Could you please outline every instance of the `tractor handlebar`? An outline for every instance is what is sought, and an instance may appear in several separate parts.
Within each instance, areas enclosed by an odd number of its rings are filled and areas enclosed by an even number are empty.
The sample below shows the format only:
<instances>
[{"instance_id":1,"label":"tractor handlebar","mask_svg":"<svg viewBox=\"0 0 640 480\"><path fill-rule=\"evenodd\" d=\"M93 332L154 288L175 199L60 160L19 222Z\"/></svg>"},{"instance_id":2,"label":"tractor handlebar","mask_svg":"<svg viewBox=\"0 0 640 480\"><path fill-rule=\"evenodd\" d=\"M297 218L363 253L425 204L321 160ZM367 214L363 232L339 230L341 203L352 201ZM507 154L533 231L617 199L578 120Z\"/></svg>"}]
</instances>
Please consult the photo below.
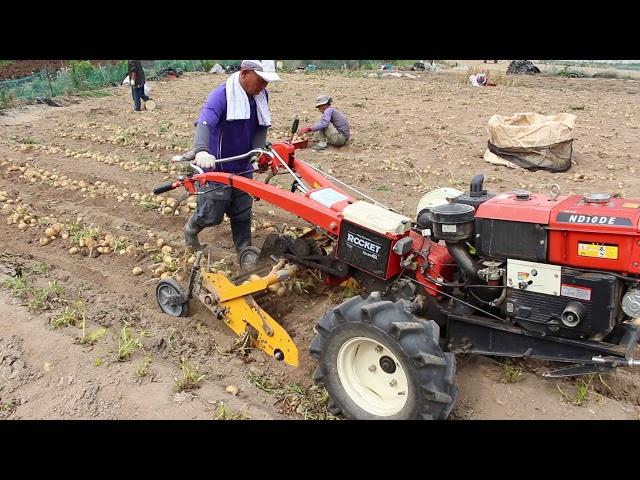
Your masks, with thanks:
<instances>
[{"instance_id":1,"label":"tractor handlebar","mask_svg":"<svg viewBox=\"0 0 640 480\"><path fill-rule=\"evenodd\" d=\"M172 190L182 185L180 181L176 181L160 185L154 188L153 193L156 195Z\"/></svg>"}]
</instances>

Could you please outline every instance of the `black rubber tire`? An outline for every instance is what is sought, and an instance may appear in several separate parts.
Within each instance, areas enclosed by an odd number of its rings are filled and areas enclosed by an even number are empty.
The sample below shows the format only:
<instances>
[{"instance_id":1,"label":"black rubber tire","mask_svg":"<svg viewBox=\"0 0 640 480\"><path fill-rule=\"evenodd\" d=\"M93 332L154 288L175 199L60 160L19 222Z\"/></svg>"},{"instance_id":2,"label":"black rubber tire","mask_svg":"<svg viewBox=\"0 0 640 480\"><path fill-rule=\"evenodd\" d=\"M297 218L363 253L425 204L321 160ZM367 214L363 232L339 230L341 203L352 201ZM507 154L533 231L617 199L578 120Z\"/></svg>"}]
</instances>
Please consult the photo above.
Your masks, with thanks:
<instances>
[{"instance_id":1,"label":"black rubber tire","mask_svg":"<svg viewBox=\"0 0 640 480\"><path fill-rule=\"evenodd\" d=\"M310 345L310 355L319 361L313 378L317 385L326 387L330 397L329 410L335 414L341 413L353 419L446 419L453 407L457 396L457 388L454 384L455 370L455 357L453 353L443 352L439 344L439 326L432 320L421 319L404 310L399 303L381 300L379 292L374 292L366 300L356 295L325 314L316 325L317 334ZM343 344L354 337L363 337L376 341L394 354L407 378L407 400L401 410L391 416L381 416L365 410L352 399L342 385L337 366L338 352Z\"/></svg>"},{"instance_id":2,"label":"black rubber tire","mask_svg":"<svg viewBox=\"0 0 640 480\"><path fill-rule=\"evenodd\" d=\"M258 247L252 246L248 246L243 249L238 255L238 263L242 272L247 272L251 271L256 268L256 263L261 251Z\"/></svg>"},{"instance_id":3,"label":"black rubber tire","mask_svg":"<svg viewBox=\"0 0 640 480\"><path fill-rule=\"evenodd\" d=\"M156 299L160 307L163 312L176 317L184 317L188 315L189 307L189 303L188 301L178 305L168 305L163 302L167 297L171 295L186 294L178 282L173 279L164 279L159 281L156 287Z\"/></svg>"}]
</instances>

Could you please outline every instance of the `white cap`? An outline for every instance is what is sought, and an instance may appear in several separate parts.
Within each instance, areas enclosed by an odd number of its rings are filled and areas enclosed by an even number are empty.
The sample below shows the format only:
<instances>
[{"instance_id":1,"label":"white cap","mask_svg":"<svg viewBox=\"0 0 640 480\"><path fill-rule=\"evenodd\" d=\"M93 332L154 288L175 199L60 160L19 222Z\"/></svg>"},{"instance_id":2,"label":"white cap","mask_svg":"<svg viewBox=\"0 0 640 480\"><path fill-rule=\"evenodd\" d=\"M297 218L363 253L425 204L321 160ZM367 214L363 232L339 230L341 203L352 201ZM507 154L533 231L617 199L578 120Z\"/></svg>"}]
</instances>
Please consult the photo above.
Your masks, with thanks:
<instances>
[{"instance_id":1,"label":"white cap","mask_svg":"<svg viewBox=\"0 0 640 480\"><path fill-rule=\"evenodd\" d=\"M316 108L323 105L328 104L332 101L331 97L327 95L321 95L317 97L315 106Z\"/></svg>"},{"instance_id":2,"label":"white cap","mask_svg":"<svg viewBox=\"0 0 640 480\"><path fill-rule=\"evenodd\" d=\"M268 82L272 82L281 81L281 79L275 71L268 71L260 60L243 60L241 64L241 70L252 70L263 79Z\"/></svg>"}]
</instances>

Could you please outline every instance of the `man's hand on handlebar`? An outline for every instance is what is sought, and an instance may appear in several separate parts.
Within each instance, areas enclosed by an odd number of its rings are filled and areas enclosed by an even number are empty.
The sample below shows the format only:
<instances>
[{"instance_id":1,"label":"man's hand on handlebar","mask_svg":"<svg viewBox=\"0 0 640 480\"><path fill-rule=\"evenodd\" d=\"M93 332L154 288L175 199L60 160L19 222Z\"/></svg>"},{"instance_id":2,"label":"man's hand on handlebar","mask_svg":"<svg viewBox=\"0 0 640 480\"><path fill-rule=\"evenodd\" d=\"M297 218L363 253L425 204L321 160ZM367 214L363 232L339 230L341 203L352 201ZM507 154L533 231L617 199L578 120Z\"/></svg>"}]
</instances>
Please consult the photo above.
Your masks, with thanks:
<instances>
[{"instance_id":1,"label":"man's hand on handlebar","mask_svg":"<svg viewBox=\"0 0 640 480\"><path fill-rule=\"evenodd\" d=\"M216 163L216 158L212 155L205 151L201 151L196 154L194 164L202 168L211 168L215 167Z\"/></svg>"}]
</instances>

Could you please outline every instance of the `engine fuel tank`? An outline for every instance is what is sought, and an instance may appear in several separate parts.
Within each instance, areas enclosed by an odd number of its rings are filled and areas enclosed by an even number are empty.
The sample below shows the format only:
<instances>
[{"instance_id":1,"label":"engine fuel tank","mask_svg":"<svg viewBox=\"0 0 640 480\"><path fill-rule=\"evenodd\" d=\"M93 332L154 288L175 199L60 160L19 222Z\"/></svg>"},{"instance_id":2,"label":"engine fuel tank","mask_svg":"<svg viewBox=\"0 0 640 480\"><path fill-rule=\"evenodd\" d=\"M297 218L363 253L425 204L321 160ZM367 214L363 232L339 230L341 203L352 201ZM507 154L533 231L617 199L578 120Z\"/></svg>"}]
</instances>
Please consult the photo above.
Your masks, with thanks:
<instances>
[{"instance_id":1,"label":"engine fuel tank","mask_svg":"<svg viewBox=\"0 0 640 480\"><path fill-rule=\"evenodd\" d=\"M630 199L612 198L605 194L584 195L569 196L552 209L549 220L548 259L550 263L630 274L640 274L640 199Z\"/></svg>"}]
</instances>

